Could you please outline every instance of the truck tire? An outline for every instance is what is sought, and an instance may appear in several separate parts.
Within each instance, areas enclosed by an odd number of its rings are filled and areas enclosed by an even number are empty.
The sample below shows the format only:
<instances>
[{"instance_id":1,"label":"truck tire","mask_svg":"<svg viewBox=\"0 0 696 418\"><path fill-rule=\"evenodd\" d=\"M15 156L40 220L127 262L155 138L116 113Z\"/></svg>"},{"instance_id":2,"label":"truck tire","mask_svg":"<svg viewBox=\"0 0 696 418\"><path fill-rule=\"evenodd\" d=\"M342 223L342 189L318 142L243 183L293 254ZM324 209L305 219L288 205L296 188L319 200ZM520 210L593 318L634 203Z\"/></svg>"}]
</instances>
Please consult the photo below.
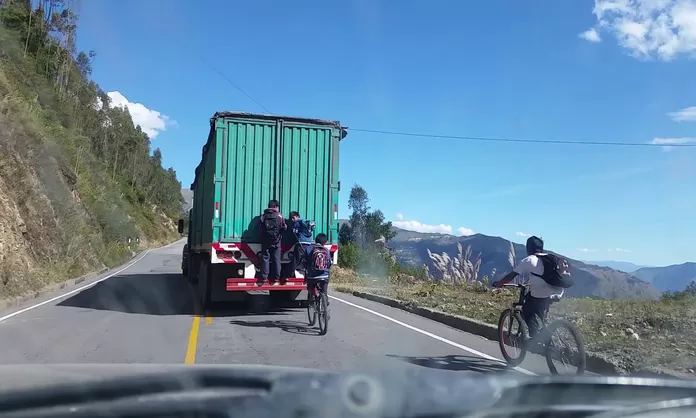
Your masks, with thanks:
<instances>
[{"instance_id":1,"label":"truck tire","mask_svg":"<svg viewBox=\"0 0 696 418\"><path fill-rule=\"evenodd\" d=\"M208 261L204 260L200 264L200 268L198 274L198 291L199 299L201 306L204 311L210 307L211 300L210 299L211 276L210 265Z\"/></svg>"},{"instance_id":2,"label":"truck tire","mask_svg":"<svg viewBox=\"0 0 696 418\"><path fill-rule=\"evenodd\" d=\"M193 254L190 254L186 268L189 273L187 276L190 283L195 285L199 282L198 275L200 270L199 266L198 257Z\"/></svg>"}]
</instances>

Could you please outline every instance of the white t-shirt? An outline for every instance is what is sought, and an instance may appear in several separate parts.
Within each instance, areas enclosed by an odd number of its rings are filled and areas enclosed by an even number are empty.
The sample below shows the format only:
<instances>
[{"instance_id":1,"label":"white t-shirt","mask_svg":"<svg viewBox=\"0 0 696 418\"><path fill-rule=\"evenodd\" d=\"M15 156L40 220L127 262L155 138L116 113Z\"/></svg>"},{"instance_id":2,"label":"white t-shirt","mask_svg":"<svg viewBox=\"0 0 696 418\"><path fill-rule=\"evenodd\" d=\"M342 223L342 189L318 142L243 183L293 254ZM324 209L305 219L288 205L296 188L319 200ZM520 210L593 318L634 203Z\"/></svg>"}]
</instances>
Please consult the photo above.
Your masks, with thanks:
<instances>
[{"instance_id":1,"label":"white t-shirt","mask_svg":"<svg viewBox=\"0 0 696 418\"><path fill-rule=\"evenodd\" d=\"M543 262L535 255L530 255L523 259L514 269L515 272L522 276L527 275L530 283L530 293L532 297L539 298L547 298L556 295L562 296L564 292L563 288L552 286L545 282L542 278L535 275L543 275L544 271ZM546 255L542 253L538 253L541 255Z\"/></svg>"}]
</instances>

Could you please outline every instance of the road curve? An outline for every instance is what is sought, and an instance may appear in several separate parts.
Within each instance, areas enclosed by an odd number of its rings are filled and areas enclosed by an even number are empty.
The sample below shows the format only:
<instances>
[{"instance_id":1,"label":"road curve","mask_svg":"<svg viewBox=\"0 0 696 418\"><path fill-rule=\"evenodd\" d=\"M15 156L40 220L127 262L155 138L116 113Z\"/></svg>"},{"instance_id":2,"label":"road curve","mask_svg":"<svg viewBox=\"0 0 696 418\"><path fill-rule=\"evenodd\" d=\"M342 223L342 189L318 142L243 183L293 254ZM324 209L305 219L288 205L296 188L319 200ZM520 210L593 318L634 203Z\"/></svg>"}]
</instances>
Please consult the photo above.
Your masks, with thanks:
<instances>
[{"instance_id":1,"label":"road curve","mask_svg":"<svg viewBox=\"0 0 696 418\"><path fill-rule=\"evenodd\" d=\"M180 241L171 245L146 252L124 266L105 273L73 289L65 289L0 314L0 364L59 363L168 363L257 364L318 368L325 370L370 370L387 367L429 367L460 373L485 373L506 371L496 343L390 307L344 294L332 292L330 329L326 336L318 336L315 329L308 329L305 309L286 309L263 314L217 311L205 314L197 311L192 288L180 272L181 252L184 242ZM520 367L511 373L548 374L546 364L541 357L531 354Z\"/></svg>"}]
</instances>

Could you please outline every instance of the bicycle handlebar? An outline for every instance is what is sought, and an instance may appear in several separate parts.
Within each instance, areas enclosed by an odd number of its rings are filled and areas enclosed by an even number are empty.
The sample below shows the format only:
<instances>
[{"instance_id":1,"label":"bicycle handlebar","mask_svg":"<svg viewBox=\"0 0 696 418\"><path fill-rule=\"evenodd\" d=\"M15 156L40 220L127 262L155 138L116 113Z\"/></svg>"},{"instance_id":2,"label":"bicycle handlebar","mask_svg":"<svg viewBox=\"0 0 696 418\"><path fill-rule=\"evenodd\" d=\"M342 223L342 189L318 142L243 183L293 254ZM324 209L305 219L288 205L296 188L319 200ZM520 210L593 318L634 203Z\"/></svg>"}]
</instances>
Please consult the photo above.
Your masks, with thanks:
<instances>
[{"instance_id":1,"label":"bicycle handlebar","mask_svg":"<svg viewBox=\"0 0 696 418\"><path fill-rule=\"evenodd\" d=\"M530 285L526 284L519 283L515 284L503 284L502 287L513 287L522 288L527 287Z\"/></svg>"}]
</instances>

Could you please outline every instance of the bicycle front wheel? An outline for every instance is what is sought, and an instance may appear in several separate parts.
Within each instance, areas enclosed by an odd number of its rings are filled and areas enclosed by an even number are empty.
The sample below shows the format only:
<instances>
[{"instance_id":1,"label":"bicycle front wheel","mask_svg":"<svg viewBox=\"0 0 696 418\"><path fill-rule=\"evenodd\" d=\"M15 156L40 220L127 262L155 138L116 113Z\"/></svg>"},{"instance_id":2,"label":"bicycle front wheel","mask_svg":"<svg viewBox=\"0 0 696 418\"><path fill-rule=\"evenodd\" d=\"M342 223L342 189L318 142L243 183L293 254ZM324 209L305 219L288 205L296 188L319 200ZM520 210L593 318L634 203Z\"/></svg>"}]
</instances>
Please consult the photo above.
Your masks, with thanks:
<instances>
[{"instance_id":1,"label":"bicycle front wheel","mask_svg":"<svg viewBox=\"0 0 696 418\"><path fill-rule=\"evenodd\" d=\"M498 323L499 345L502 355L509 366L514 367L518 365L524 360L527 350L526 343L528 339L528 334L522 317L518 311L507 308L501 314ZM515 347L519 350L519 354L515 356Z\"/></svg>"},{"instance_id":2,"label":"bicycle front wheel","mask_svg":"<svg viewBox=\"0 0 696 418\"><path fill-rule=\"evenodd\" d=\"M307 309L308 318L309 326L313 326L316 322L317 317L316 302L316 296L313 294L308 294Z\"/></svg>"},{"instance_id":3,"label":"bicycle front wheel","mask_svg":"<svg viewBox=\"0 0 696 418\"><path fill-rule=\"evenodd\" d=\"M319 335L325 335L328 330L328 324L329 316L328 312L327 299L328 297L323 291L319 293L319 302L317 305L318 314L319 330L320 330Z\"/></svg>"},{"instance_id":4,"label":"bicycle front wheel","mask_svg":"<svg viewBox=\"0 0 696 418\"><path fill-rule=\"evenodd\" d=\"M586 366L586 355L583 340L579 331L575 325L567 320L559 319L548 325L546 331L548 336L545 351L546 362L551 373L555 375L562 374L575 374L580 375L584 374ZM559 373L556 362L560 362L563 367L564 373ZM567 344L572 342L574 344L570 346Z\"/></svg>"}]
</instances>

